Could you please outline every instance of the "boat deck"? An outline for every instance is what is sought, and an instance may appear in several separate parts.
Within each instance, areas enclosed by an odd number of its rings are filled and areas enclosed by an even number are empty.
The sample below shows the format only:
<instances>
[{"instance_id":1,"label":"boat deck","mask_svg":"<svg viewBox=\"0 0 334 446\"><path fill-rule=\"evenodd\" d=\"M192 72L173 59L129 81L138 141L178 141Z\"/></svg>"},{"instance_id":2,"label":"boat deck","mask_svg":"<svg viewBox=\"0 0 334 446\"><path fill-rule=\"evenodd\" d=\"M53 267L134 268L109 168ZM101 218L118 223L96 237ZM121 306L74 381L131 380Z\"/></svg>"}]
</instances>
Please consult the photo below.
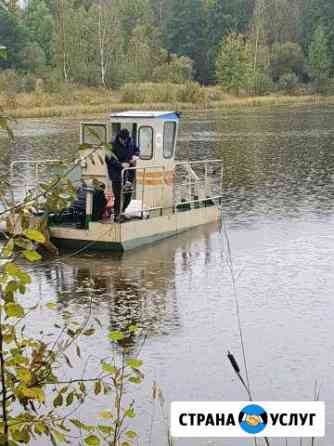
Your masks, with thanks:
<instances>
[{"instance_id":1,"label":"boat deck","mask_svg":"<svg viewBox=\"0 0 334 446\"><path fill-rule=\"evenodd\" d=\"M64 226L58 226L50 227L51 240L60 248L71 249L80 249L86 247L93 250L125 251L173 236L188 229L215 221L219 220L221 212L218 208L214 207L199 208L144 220L134 219L125 222L121 224L106 222L90 222L88 229L79 229L74 227Z\"/></svg>"}]
</instances>

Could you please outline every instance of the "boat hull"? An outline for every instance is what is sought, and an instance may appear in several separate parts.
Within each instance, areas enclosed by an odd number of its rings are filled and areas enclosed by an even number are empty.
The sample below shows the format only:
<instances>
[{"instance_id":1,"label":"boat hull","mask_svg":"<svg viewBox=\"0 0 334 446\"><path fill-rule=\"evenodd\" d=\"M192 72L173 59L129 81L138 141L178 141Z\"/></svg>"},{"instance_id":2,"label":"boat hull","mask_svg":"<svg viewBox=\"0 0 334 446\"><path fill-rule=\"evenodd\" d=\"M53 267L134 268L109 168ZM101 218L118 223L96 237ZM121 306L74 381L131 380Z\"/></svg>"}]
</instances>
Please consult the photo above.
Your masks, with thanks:
<instances>
[{"instance_id":1,"label":"boat hull","mask_svg":"<svg viewBox=\"0 0 334 446\"><path fill-rule=\"evenodd\" d=\"M81 249L85 251L107 251L122 252L148 245L173 236L195 227L217 221L221 218L221 210L215 206L203 208L193 209L177 213L145 220L131 220L123 224L105 223L90 223L88 229L81 229L62 227L50 227L51 241L58 247L64 249Z\"/></svg>"}]
</instances>

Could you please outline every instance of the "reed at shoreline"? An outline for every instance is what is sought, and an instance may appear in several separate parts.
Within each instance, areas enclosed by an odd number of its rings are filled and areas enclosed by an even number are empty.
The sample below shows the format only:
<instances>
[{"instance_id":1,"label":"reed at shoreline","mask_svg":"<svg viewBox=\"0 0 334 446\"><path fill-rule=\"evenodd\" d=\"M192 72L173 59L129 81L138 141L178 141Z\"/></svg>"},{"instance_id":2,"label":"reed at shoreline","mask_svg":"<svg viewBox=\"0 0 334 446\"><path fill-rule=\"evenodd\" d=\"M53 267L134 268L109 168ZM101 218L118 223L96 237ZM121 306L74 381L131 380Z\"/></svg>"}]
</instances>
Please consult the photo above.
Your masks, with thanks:
<instances>
[{"instance_id":1,"label":"reed at shoreline","mask_svg":"<svg viewBox=\"0 0 334 446\"><path fill-rule=\"evenodd\" d=\"M272 94L264 96L244 96L238 97L225 94L217 87L197 87L193 85L183 86L184 90L179 93L174 89L174 94L166 93L169 85L151 84L145 87L147 94L143 94L143 85L136 85L140 92L139 96L125 92L91 88L77 89L71 89L68 94L60 93L51 94L38 92L26 93L21 93L14 95L0 95L0 104L11 117L18 118L41 118L64 117L77 117L89 115L97 115L115 111L134 109L153 110L176 110L180 111L217 110L243 109L266 106L296 106L316 104L334 104L334 96L306 95L290 95Z\"/></svg>"}]
</instances>

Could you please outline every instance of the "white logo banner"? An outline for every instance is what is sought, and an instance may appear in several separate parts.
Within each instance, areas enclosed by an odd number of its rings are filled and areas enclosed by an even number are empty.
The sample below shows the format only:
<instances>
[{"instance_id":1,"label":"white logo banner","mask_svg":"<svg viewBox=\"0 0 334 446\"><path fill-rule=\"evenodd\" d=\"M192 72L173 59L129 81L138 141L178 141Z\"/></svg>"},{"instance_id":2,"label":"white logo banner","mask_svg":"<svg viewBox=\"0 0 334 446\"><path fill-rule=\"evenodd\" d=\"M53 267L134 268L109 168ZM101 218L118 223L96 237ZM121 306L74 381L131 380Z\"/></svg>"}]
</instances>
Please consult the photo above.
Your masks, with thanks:
<instances>
[{"instance_id":1,"label":"white logo banner","mask_svg":"<svg viewBox=\"0 0 334 446\"><path fill-rule=\"evenodd\" d=\"M316 401L310 402L172 402L171 407L171 437L187 437L191 438L202 437L240 437L275 437L316 438L325 436L325 403Z\"/></svg>"}]
</instances>

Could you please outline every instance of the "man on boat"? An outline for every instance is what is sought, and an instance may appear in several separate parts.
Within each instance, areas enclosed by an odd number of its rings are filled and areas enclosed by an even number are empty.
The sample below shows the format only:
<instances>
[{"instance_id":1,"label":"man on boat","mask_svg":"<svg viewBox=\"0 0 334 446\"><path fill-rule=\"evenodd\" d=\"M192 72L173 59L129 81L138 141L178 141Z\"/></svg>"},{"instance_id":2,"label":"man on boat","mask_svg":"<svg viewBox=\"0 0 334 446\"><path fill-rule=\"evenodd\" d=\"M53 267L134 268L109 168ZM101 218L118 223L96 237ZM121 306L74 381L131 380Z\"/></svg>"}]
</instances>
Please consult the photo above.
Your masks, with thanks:
<instances>
[{"instance_id":1,"label":"man on boat","mask_svg":"<svg viewBox=\"0 0 334 446\"><path fill-rule=\"evenodd\" d=\"M114 198L114 222L121 222L120 213L121 215L121 203L122 187L123 189L123 199L122 212L123 214L131 202L132 188L135 178L135 170L126 171L123 177L123 185L122 182L122 170L131 167L135 167L136 161L139 155L139 149L132 140L127 129L121 129L112 143L112 149L106 156L106 161L109 177L112 183L112 187Z\"/></svg>"}]
</instances>

